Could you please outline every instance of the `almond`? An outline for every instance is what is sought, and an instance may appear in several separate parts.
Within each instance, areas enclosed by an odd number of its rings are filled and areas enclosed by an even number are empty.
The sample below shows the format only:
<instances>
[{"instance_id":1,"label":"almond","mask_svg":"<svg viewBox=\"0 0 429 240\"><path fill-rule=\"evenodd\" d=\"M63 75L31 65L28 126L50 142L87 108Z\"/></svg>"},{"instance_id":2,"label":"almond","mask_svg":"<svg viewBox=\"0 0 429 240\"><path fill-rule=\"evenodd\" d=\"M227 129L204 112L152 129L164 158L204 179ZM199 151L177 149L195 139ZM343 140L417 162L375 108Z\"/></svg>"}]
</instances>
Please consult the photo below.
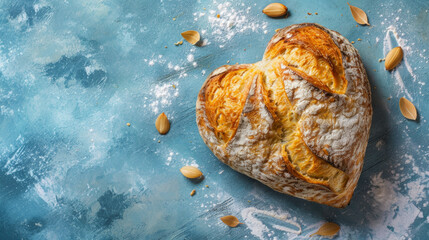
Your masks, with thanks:
<instances>
[{"instance_id":1,"label":"almond","mask_svg":"<svg viewBox=\"0 0 429 240\"><path fill-rule=\"evenodd\" d=\"M405 118L412 120L416 120L417 118L417 111L415 107L410 101L405 98L402 97L399 102L400 111Z\"/></svg>"},{"instance_id":2,"label":"almond","mask_svg":"<svg viewBox=\"0 0 429 240\"><path fill-rule=\"evenodd\" d=\"M340 230L340 226L338 224L330 222L326 222L320 227L318 231L310 235L310 237L314 236L315 235L326 236L331 237L329 236L334 236Z\"/></svg>"},{"instance_id":3,"label":"almond","mask_svg":"<svg viewBox=\"0 0 429 240\"><path fill-rule=\"evenodd\" d=\"M192 178L190 179L201 177L203 175L201 171L197 168L192 166L185 166L181 168L180 171L186 178Z\"/></svg>"},{"instance_id":4,"label":"almond","mask_svg":"<svg viewBox=\"0 0 429 240\"><path fill-rule=\"evenodd\" d=\"M155 124L156 128L159 132L159 133L163 135L167 133L168 132L170 128L170 124L168 119L164 112L160 114L156 120Z\"/></svg>"},{"instance_id":5,"label":"almond","mask_svg":"<svg viewBox=\"0 0 429 240\"><path fill-rule=\"evenodd\" d=\"M184 39L193 45L200 41L200 36L199 32L193 30L189 30L189 31L182 32L181 34Z\"/></svg>"},{"instance_id":6,"label":"almond","mask_svg":"<svg viewBox=\"0 0 429 240\"><path fill-rule=\"evenodd\" d=\"M368 21L368 19L366 13L361 9L357 7L353 6L348 3L347 3L349 6L353 17L356 22L362 25L370 25Z\"/></svg>"},{"instance_id":7,"label":"almond","mask_svg":"<svg viewBox=\"0 0 429 240\"><path fill-rule=\"evenodd\" d=\"M230 227L236 227L240 224L242 224L237 218L237 217L230 215L226 216L220 218L222 222Z\"/></svg>"},{"instance_id":8,"label":"almond","mask_svg":"<svg viewBox=\"0 0 429 240\"><path fill-rule=\"evenodd\" d=\"M385 58L385 66L386 70L391 70L395 68L402 60L403 56L403 51L401 47L395 47L389 52Z\"/></svg>"},{"instance_id":9,"label":"almond","mask_svg":"<svg viewBox=\"0 0 429 240\"><path fill-rule=\"evenodd\" d=\"M280 17L286 15L287 13L288 8L284 5L280 3L272 3L268 5L261 11L265 14L270 17Z\"/></svg>"}]
</instances>

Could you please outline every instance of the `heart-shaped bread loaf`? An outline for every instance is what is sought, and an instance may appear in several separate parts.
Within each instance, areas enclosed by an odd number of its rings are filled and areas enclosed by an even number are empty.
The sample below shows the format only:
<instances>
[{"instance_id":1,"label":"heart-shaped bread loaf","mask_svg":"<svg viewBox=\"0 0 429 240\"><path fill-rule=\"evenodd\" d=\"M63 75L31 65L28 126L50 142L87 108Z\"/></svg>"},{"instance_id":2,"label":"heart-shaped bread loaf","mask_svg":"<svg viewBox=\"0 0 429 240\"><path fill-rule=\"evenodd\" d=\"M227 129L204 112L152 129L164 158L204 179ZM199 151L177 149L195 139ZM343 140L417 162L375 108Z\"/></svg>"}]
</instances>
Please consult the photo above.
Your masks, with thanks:
<instances>
[{"instance_id":1,"label":"heart-shaped bread loaf","mask_svg":"<svg viewBox=\"0 0 429 240\"><path fill-rule=\"evenodd\" d=\"M357 50L340 34L316 24L304 23L287 27L277 32L270 41L265 51L263 60L254 64L230 65L222 66L211 73L200 90L196 106L196 114L199 131L205 143L221 161L238 171L259 181L277 191L308 200L336 207L343 207L348 204L352 196L362 170L363 160L368 139L372 115L370 88L366 73Z\"/></svg>"}]
</instances>

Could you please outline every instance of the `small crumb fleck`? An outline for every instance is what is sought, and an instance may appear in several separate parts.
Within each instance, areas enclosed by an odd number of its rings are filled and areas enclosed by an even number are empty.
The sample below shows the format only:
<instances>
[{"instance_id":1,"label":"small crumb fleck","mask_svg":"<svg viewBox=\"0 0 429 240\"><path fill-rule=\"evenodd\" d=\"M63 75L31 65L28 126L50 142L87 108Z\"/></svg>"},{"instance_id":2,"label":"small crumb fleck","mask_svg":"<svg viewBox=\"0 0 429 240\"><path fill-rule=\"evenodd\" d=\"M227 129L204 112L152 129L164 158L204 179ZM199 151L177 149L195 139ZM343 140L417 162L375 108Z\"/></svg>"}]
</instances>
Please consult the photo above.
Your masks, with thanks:
<instances>
[{"instance_id":1,"label":"small crumb fleck","mask_svg":"<svg viewBox=\"0 0 429 240\"><path fill-rule=\"evenodd\" d=\"M176 42L174 45L178 46L183 44L183 40Z\"/></svg>"},{"instance_id":2,"label":"small crumb fleck","mask_svg":"<svg viewBox=\"0 0 429 240\"><path fill-rule=\"evenodd\" d=\"M217 14L216 17L219 18L220 18L220 14Z\"/></svg>"},{"instance_id":3,"label":"small crumb fleck","mask_svg":"<svg viewBox=\"0 0 429 240\"><path fill-rule=\"evenodd\" d=\"M376 69L373 69L374 72L376 72Z\"/></svg>"},{"instance_id":4,"label":"small crumb fleck","mask_svg":"<svg viewBox=\"0 0 429 240\"><path fill-rule=\"evenodd\" d=\"M277 32L281 29L279 28L274 31Z\"/></svg>"},{"instance_id":5,"label":"small crumb fleck","mask_svg":"<svg viewBox=\"0 0 429 240\"><path fill-rule=\"evenodd\" d=\"M350 42L353 44L356 42L352 41Z\"/></svg>"},{"instance_id":6,"label":"small crumb fleck","mask_svg":"<svg viewBox=\"0 0 429 240\"><path fill-rule=\"evenodd\" d=\"M315 15L318 15L318 12L315 12Z\"/></svg>"},{"instance_id":7,"label":"small crumb fleck","mask_svg":"<svg viewBox=\"0 0 429 240\"><path fill-rule=\"evenodd\" d=\"M313 14L308 12L308 13L306 14L311 15Z\"/></svg>"},{"instance_id":8,"label":"small crumb fleck","mask_svg":"<svg viewBox=\"0 0 429 240\"><path fill-rule=\"evenodd\" d=\"M176 21L176 17L175 18L174 16L173 21Z\"/></svg>"},{"instance_id":9,"label":"small crumb fleck","mask_svg":"<svg viewBox=\"0 0 429 240\"><path fill-rule=\"evenodd\" d=\"M358 27L358 25L355 26Z\"/></svg>"},{"instance_id":10,"label":"small crumb fleck","mask_svg":"<svg viewBox=\"0 0 429 240\"><path fill-rule=\"evenodd\" d=\"M391 96L387 98L387 100L391 100L393 98Z\"/></svg>"},{"instance_id":11,"label":"small crumb fleck","mask_svg":"<svg viewBox=\"0 0 429 240\"><path fill-rule=\"evenodd\" d=\"M209 186L207 185L204 186L207 188L209 188Z\"/></svg>"},{"instance_id":12,"label":"small crumb fleck","mask_svg":"<svg viewBox=\"0 0 429 240\"><path fill-rule=\"evenodd\" d=\"M195 189L191 191L190 195L193 196L195 195L196 191Z\"/></svg>"},{"instance_id":13,"label":"small crumb fleck","mask_svg":"<svg viewBox=\"0 0 429 240\"><path fill-rule=\"evenodd\" d=\"M126 123L126 124L129 128L131 125L130 123Z\"/></svg>"},{"instance_id":14,"label":"small crumb fleck","mask_svg":"<svg viewBox=\"0 0 429 240\"><path fill-rule=\"evenodd\" d=\"M378 61L378 62L382 62L382 61L381 57Z\"/></svg>"},{"instance_id":15,"label":"small crumb fleck","mask_svg":"<svg viewBox=\"0 0 429 240\"><path fill-rule=\"evenodd\" d=\"M359 38L356 40L360 41L363 40Z\"/></svg>"},{"instance_id":16,"label":"small crumb fleck","mask_svg":"<svg viewBox=\"0 0 429 240\"><path fill-rule=\"evenodd\" d=\"M227 60L227 63L231 62L229 61L231 60Z\"/></svg>"},{"instance_id":17,"label":"small crumb fleck","mask_svg":"<svg viewBox=\"0 0 429 240\"><path fill-rule=\"evenodd\" d=\"M203 8L203 10L206 10L206 8Z\"/></svg>"},{"instance_id":18,"label":"small crumb fleck","mask_svg":"<svg viewBox=\"0 0 429 240\"><path fill-rule=\"evenodd\" d=\"M158 144L159 143L162 141L158 140Z\"/></svg>"},{"instance_id":19,"label":"small crumb fleck","mask_svg":"<svg viewBox=\"0 0 429 240\"><path fill-rule=\"evenodd\" d=\"M249 203L252 201L248 200Z\"/></svg>"},{"instance_id":20,"label":"small crumb fleck","mask_svg":"<svg viewBox=\"0 0 429 240\"><path fill-rule=\"evenodd\" d=\"M343 16L343 14L340 15Z\"/></svg>"},{"instance_id":21,"label":"small crumb fleck","mask_svg":"<svg viewBox=\"0 0 429 240\"><path fill-rule=\"evenodd\" d=\"M173 83L172 87L175 89L176 87Z\"/></svg>"},{"instance_id":22,"label":"small crumb fleck","mask_svg":"<svg viewBox=\"0 0 429 240\"><path fill-rule=\"evenodd\" d=\"M164 47L167 48L167 46Z\"/></svg>"},{"instance_id":23,"label":"small crumb fleck","mask_svg":"<svg viewBox=\"0 0 429 240\"><path fill-rule=\"evenodd\" d=\"M237 65L238 65L238 62L234 63Z\"/></svg>"}]
</instances>

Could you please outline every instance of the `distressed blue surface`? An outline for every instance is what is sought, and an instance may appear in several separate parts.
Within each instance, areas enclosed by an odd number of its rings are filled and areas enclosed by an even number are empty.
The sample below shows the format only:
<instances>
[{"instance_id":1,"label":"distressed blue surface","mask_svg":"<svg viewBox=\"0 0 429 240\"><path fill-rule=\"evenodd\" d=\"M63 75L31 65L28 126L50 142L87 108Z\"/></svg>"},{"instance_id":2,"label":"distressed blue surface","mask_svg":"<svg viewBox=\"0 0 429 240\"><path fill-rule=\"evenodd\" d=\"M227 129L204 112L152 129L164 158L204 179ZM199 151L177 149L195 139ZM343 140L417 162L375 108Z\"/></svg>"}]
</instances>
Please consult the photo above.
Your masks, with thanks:
<instances>
[{"instance_id":1,"label":"distressed blue surface","mask_svg":"<svg viewBox=\"0 0 429 240\"><path fill-rule=\"evenodd\" d=\"M233 1L229 9L246 19L234 21L231 29L221 28L209 19L221 11L216 7L224 1L57 1L16 1L2 0L0 7L0 239L216 239L227 238L306 239L323 221L333 221L341 225L340 239L429 239L428 181L429 131L426 117L429 110L428 82L429 76L428 1L350 1L368 13L371 26L356 26L345 1L286 1L291 15L285 19L270 19L261 13L267 1ZM261 184L232 170L217 160L200 138L195 122L195 103L198 92L208 73L227 62L251 63L259 60L275 29L302 22L315 22L337 31L355 43L367 71L372 87L374 114L363 172L350 206L344 209L335 209L277 193ZM279 230L272 226L286 224L269 217L257 216L267 229L260 232L242 213L250 207L292 215L303 231L298 235ZM378 59L383 58L388 41L394 46L403 44L406 60L393 72L386 71ZM186 43L176 47L174 43L181 40L180 33L191 29L199 30L206 41L206 46L196 47ZM413 100L419 114L418 121L410 121L401 116L398 105L400 96ZM198 165L206 178L200 183L189 182L177 170L188 164ZM160 112L165 112L171 120L171 130L166 136L159 136L153 124ZM244 224L234 229L227 228L218 218L225 215L236 215ZM194 197L188 196L192 189L198 190ZM388 33L393 27L398 35Z\"/></svg>"}]
</instances>

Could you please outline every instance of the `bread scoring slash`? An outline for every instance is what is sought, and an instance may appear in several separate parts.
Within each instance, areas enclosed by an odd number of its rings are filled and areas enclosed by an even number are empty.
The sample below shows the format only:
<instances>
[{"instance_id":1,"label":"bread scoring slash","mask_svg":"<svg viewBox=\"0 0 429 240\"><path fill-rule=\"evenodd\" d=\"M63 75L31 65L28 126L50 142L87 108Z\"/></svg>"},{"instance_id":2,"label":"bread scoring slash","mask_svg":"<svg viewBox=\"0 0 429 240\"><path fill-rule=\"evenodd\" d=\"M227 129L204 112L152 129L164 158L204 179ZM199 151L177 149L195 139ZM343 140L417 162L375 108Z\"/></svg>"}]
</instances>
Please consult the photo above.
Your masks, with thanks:
<instances>
[{"instance_id":1,"label":"bread scoring slash","mask_svg":"<svg viewBox=\"0 0 429 240\"><path fill-rule=\"evenodd\" d=\"M277 191L308 200L336 207L343 207L348 204L352 196L362 170L363 160L368 139L372 116L370 88L366 73L357 51L345 38L338 33L316 24L305 23L289 26L277 32L268 44L262 60L254 64L230 65L222 66L211 73L201 88L196 105L196 115L199 132L207 146L213 151L217 158L237 171L257 180Z\"/></svg>"}]
</instances>

